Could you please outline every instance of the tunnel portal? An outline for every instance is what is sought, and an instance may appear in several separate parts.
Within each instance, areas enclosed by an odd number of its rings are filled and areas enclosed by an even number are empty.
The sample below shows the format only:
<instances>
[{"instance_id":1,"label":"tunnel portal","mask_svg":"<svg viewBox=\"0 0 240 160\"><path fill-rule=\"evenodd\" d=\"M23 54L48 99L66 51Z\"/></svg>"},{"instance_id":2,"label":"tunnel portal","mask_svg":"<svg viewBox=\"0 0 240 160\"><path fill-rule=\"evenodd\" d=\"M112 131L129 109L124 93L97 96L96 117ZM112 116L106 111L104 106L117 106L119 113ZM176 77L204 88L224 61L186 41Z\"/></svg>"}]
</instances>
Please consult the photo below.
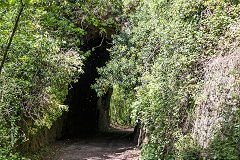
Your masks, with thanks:
<instances>
[{"instance_id":1,"label":"tunnel portal","mask_svg":"<svg viewBox=\"0 0 240 160\"><path fill-rule=\"evenodd\" d=\"M102 41L102 39L95 39L88 42L85 46L84 50L90 50L94 47L96 47L94 51L92 51L91 55L86 59L83 67L84 73L80 75L78 82L70 85L69 94L68 93L67 103L69 106L69 111L65 113L64 124L62 133L64 137L76 137L88 135L94 133L98 132L98 126L99 112L97 108L97 103L99 99L96 94L95 90L91 89L91 85L95 83L95 80L98 76L97 69L95 68L104 66L109 59L109 54L107 50L110 46L107 40Z\"/></svg>"}]
</instances>

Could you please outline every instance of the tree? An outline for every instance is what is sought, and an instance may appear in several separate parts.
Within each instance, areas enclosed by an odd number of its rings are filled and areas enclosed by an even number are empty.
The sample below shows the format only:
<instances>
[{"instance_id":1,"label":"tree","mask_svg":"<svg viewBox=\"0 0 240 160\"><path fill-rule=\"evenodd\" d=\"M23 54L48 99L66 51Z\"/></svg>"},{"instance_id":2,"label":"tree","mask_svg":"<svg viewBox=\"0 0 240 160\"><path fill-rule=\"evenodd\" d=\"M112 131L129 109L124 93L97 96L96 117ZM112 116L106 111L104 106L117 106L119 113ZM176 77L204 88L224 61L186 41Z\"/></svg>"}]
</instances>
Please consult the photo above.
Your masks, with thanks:
<instances>
[{"instance_id":1,"label":"tree","mask_svg":"<svg viewBox=\"0 0 240 160\"><path fill-rule=\"evenodd\" d=\"M10 36L8 44L6 46L3 56L2 61L0 65L0 74L1 76L2 69L7 57L7 54L12 42L12 40L17 29L19 20L21 15L24 8L25 3L24 5L22 1L21 2L21 7L16 20L14 27Z\"/></svg>"}]
</instances>

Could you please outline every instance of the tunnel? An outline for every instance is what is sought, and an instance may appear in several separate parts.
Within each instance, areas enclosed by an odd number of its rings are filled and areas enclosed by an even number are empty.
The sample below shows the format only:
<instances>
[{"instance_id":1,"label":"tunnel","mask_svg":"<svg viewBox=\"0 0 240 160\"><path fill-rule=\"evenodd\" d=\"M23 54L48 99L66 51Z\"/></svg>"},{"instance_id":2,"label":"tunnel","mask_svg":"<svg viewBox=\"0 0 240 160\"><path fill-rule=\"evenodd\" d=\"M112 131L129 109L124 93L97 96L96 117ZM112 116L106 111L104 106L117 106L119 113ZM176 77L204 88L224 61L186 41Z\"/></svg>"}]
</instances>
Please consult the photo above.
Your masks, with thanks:
<instances>
[{"instance_id":1,"label":"tunnel","mask_svg":"<svg viewBox=\"0 0 240 160\"><path fill-rule=\"evenodd\" d=\"M137 143L140 131L139 124L134 128L134 132L129 134L129 131L125 132L115 130L116 133L111 132L110 121L110 117L109 113L110 107L110 101L112 92L111 88L103 97L97 97L97 93L91 87L99 76L97 70L97 68L105 65L110 58L107 48L111 48L111 40L107 39L102 41L102 38L96 38L98 39L93 39L84 44L84 51L91 50L94 46L95 50L85 59L83 67L84 73L79 75L78 82L70 84L68 94L66 98L65 105L68 105L69 107L68 111L65 111L61 117L57 120L54 123L50 130L47 128L42 129L38 134L38 136L33 136L29 138L30 140L24 143L20 147L21 149L26 151L31 150L37 151L40 147L46 144L53 142L57 140L81 139L86 138L92 138L98 136L103 136L107 135L107 137L125 137L129 138L135 142L133 143ZM103 128L106 128L106 125L110 129L103 132ZM109 123L105 123L107 118Z\"/></svg>"},{"instance_id":2,"label":"tunnel","mask_svg":"<svg viewBox=\"0 0 240 160\"><path fill-rule=\"evenodd\" d=\"M62 132L62 136L65 138L70 138L84 136L91 134L94 134L99 131L99 119L100 115L98 107L99 98L95 90L91 89L91 85L95 83L96 78L99 76L97 72L97 67L101 67L105 65L106 62L110 59L108 50L106 49L110 47L110 44L108 40L104 40L101 38L93 39L85 44L84 51L91 50L94 46L95 50L92 51L90 56L85 60L83 68L84 73L79 76L77 83L72 83L69 87L69 92L67 98L67 102L66 102L69 107L69 111L64 114L64 122Z\"/></svg>"}]
</instances>

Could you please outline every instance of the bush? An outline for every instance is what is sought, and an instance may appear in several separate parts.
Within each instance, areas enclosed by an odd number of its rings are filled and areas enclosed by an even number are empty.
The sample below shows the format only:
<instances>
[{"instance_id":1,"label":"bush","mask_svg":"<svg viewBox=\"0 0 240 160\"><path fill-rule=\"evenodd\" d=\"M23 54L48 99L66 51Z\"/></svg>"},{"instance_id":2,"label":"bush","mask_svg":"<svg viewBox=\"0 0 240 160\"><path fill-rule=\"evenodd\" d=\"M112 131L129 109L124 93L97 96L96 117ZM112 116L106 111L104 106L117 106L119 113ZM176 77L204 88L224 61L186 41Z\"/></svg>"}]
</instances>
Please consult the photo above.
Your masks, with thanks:
<instances>
[{"instance_id":1,"label":"bush","mask_svg":"<svg viewBox=\"0 0 240 160\"><path fill-rule=\"evenodd\" d=\"M106 67L99 69L100 77L95 85L96 89L100 95L105 93L107 88L113 87L117 84L122 89L135 91L135 97L133 105L133 114L135 119L139 119L142 124L142 128L148 136L148 143L143 146L142 155L142 159L169 159L177 157L181 159L200 159L206 156L206 147L200 142L205 139L198 139L193 128L197 126L196 113L202 97L200 96L204 88L207 83L204 79L207 73L206 63L211 59L213 59L227 50L234 52L230 49L235 45L226 46L220 45L229 40L225 36L233 24L238 23L239 5L236 1L226 1L222 0L218 1L208 0L195 1L183 0L173 0L169 1L165 0L157 1L152 0L148 1L142 0L136 10L129 17L129 27L120 33L120 35L114 36L113 45L111 53L111 60L107 63ZM215 92L218 98L222 97L221 92ZM232 97L226 101L230 103L236 99ZM175 146L182 146L181 153ZM228 146L225 153L232 149ZM226 87L220 81L220 87ZM201 103L210 107L212 104ZM208 126L202 126L203 131ZM220 158L226 158L229 156L225 155ZM217 87L213 90L219 91ZM189 139L186 135L191 135ZM192 145L184 146L189 143ZM211 97L212 92L209 91ZM128 91L124 94L128 95ZM236 146L232 147L236 150Z\"/></svg>"},{"instance_id":2,"label":"bush","mask_svg":"<svg viewBox=\"0 0 240 160\"><path fill-rule=\"evenodd\" d=\"M17 146L26 140L38 130L43 127L51 127L53 122L68 108L63 103L66 97L68 90L68 84L74 81L73 76L82 72L81 68L82 64L82 57L79 53L79 50L68 48L62 48L62 42L63 40L58 37L52 37L49 30L43 27L40 22L46 13L41 7L37 6L36 2L32 1L25 7L22 13L17 30L14 36L10 50L8 52L7 59L4 64L2 72L0 75L0 147L0 159L21 159L17 153L15 154ZM0 40L1 44L7 44L7 38L11 32L12 23L18 13L18 9L22 4L18 1L3 1L1 6L0 33ZM2 52L6 51L6 47L2 46L0 50ZM3 56L1 53L0 59L2 60Z\"/></svg>"}]
</instances>

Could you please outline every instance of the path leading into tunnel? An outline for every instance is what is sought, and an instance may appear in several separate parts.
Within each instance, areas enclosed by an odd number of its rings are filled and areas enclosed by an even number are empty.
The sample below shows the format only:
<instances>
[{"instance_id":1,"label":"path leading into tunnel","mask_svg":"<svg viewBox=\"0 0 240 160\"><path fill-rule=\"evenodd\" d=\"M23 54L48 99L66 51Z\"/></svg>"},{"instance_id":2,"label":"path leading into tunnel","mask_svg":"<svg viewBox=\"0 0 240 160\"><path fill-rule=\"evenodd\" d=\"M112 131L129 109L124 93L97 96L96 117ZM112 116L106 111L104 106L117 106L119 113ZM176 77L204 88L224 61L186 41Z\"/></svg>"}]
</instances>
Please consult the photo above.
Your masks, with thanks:
<instances>
[{"instance_id":1,"label":"path leading into tunnel","mask_svg":"<svg viewBox=\"0 0 240 160\"><path fill-rule=\"evenodd\" d=\"M54 144L54 151L51 156L48 157L47 160L137 160L139 156L139 151L140 150L136 149L136 145L131 141L130 136L129 136L132 131L132 129L124 129L119 130L118 128L118 130L111 132L106 133L104 134L100 134L83 138L67 140L59 141Z\"/></svg>"}]
</instances>

